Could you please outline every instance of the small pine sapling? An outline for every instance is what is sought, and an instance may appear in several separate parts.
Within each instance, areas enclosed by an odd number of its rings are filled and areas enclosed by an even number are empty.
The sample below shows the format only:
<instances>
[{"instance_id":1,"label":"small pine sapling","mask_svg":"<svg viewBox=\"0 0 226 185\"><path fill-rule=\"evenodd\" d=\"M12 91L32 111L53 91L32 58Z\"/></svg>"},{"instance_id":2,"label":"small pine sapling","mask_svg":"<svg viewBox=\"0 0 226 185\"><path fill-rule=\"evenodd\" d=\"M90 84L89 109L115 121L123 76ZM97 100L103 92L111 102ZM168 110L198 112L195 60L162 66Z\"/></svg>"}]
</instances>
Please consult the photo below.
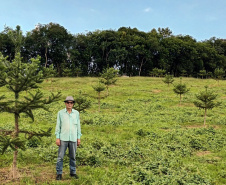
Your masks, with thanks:
<instances>
[{"instance_id":1,"label":"small pine sapling","mask_svg":"<svg viewBox=\"0 0 226 185\"><path fill-rule=\"evenodd\" d=\"M100 113L100 103L101 95L100 97L101 92L105 90L105 85L99 82L100 83L97 83L94 87L93 85L93 89L98 93L98 99L99 111Z\"/></svg>"},{"instance_id":2,"label":"small pine sapling","mask_svg":"<svg viewBox=\"0 0 226 185\"><path fill-rule=\"evenodd\" d=\"M79 76L82 72L82 71L81 67L76 67L74 73L75 71L76 76L79 77Z\"/></svg>"},{"instance_id":3,"label":"small pine sapling","mask_svg":"<svg viewBox=\"0 0 226 185\"><path fill-rule=\"evenodd\" d=\"M182 84L182 78L180 78L180 83L175 85L174 84L174 89L173 90L175 93L180 95L180 106L181 104L182 95L188 92L190 89L187 88L186 84Z\"/></svg>"},{"instance_id":4,"label":"small pine sapling","mask_svg":"<svg viewBox=\"0 0 226 185\"><path fill-rule=\"evenodd\" d=\"M167 84L168 84L168 88L169 86L169 85L173 83L174 79L173 80L173 75L167 74L166 74L164 79L162 81Z\"/></svg>"},{"instance_id":5,"label":"small pine sapling","mask_svg":"<svg viewBox=\"0 0 226 185\"><path fill-rule=\"evenodd\" d=\"M205 110L204 117L204 127L206 124L206 120L207 110L209 109L213 109L213 108L218 106L222 103L214 101L214 99L215 101L218 95L213 93L213 92L208 90L208 86L205 86L205 90L200 92L200 93L196 95L197 100L195 102L194 100L194 105L199 108Z\"/></svg>"},{"instance_id":6,"label":"small pine sapling","mask_svg":"<svg viewBox=\"0 0 226 185\"><path fill-rule=\"evenodd\" d=\"M107 91L107 95L109 95L109 86L113 84L115 84L116 80L117 81L116 77L117 77L118 70L116 70L113 68L108 68L110 69L105 69L101 75L101 77L100 82L106 85Z\"/></svg>"},{"instance_id":7,"label":"small pine sapling","mask_svg":"<svg viewBox=\"0 0 226 185\"><path fill-rule=\"evenodd\" d=\"M207 75L206 70L200 70L198 74L198 75L202 77L203 80L203 77Z\"/></svg>"},{"instance_id":8,"label":"small pine sapling","mask_svg":"<svg viewBox=\"0 0 226 185\"><path fill-rule=\"evenodd\" d=\"M47 79L52 77L56 76L57 72L55 68L54 70L54 67L52 63L49 67L45 67L41 70L43 70L43 77Z\"/></svg>"},{"instance_id":9,"label":"small pine sapling","mask_svg":"<svg viewBox=\"0 0 226 185\"><path fill-rule=\"evenodd\" d=\"M85 109L87 109L91 106L91 102L88 98L83 95L82 95L81 91L79 91L79 95L74 97L76 98L74 99L75 101L74 107L79 113L81 112L85 112Z\"/></svg>"},{"instance_id":10,"label":"small pine sapling","mask_svg":"<svg viewBox=\"0 0 226 185\"><path fill-rule=\"evenodd\" d=\"M219 80L222 80L225 74L225 71L221 68L216 68L214 71L214 76L215 78L218 82L218 87L219 85Z\"/></svg>"}]
</instances>

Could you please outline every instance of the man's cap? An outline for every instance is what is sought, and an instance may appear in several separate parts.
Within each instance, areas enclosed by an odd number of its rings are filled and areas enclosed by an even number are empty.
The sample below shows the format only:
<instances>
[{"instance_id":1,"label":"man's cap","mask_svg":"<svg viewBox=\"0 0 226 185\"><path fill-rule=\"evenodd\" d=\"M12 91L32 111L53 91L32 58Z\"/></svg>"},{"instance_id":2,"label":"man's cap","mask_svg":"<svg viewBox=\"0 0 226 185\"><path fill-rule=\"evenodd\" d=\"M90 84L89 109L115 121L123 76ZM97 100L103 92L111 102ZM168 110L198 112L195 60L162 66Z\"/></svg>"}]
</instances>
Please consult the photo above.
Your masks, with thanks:
<instances>
[{"instance_id":1,"label":"man's cap","mask_svg":"<svg viewBox=\"0 0 226 185\"><path fill-rule=\"evenodd\" d=\"M67 96L64 102L73 101L74 104L75 102L72 96Z\"/></svg>"}]
</instances>

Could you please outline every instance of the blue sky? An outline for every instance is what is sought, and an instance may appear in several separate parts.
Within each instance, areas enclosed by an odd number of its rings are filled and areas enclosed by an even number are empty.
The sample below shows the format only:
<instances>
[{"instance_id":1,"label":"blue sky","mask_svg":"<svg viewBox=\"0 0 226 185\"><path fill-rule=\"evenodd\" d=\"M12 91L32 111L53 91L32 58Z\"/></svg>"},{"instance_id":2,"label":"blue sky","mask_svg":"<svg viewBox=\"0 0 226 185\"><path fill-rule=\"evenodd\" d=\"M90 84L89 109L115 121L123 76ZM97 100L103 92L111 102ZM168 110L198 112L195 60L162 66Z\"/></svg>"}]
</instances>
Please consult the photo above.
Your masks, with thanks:
<instances>
[{"instance_id":1,"label":"blue sky","mask_svg":"<svg viewBox=\"0 0 226 185\"><path fill-rule=\"evenodd\" d=\"M88 31L102 30L106 30L110 29L115 30L123 26L132 28L136 27L138 30L147 32L155 28L164 28L168 27L172 31L174 35L189 35L199 41L209 39L214 36L217 38L222 38L226 39L226 0L6 0L2 1L0 11L0 31L3 31L5 25L15 29L16 25L20 25L24 35L27 31L31 31L38 23L43 24L47 24L51 22L59 24L68 30L71 34L84 33Z\"/></svg>"}]
</instances>

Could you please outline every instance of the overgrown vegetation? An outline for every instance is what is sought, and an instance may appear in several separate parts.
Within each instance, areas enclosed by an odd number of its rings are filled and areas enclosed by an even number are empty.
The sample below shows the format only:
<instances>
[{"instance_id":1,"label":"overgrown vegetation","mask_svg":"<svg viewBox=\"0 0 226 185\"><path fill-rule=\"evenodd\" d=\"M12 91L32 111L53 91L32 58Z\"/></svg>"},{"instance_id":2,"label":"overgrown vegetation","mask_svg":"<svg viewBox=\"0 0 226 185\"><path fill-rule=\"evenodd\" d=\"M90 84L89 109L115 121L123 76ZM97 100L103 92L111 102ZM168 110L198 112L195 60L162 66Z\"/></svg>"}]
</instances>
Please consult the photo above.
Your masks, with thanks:
<instances>
[{"instance_id":1,"label":"overgrown vegetation","mask_svg":"<svg viewBox=\"0 0 226 185\"><path fill-rule=\"evenodd\" d=\"M101 113L97 112L98 106L92 85L99 79L85 77L83 78L54 78L51 88L48 82L42 83L41 88L45 95L53 88L57 91L62 91L62 97L79 94L80 90L92 100L91 107L81 114L82 137L80 146L77 151L77 159L79 180L71 179L68 170L64 170L63 180L57 184L85 184L89 185L96 184L184 184L226 184L226 170L225 166L226 154L226 115L226 81L222 81L220 87L214 79L205 79L183 78L183 82L191 90L184 95L182 103L178 107L178 97L173 91L173 86L168 87L162 82L162 78L146 77L120 77L115 85L111 87L111 94L100 101ZM55 165L57 154L57 147L55 143L54 130L52 135L41 142L34 137L25 145L29 148L25 151L19 151L18 160L21 176L16 182L6 178L12 161L11 156L13 152L10 148L5 154L0 156L0 181L9 184L56 184L55 177ZM23 128L29 130L55 127L57 111L64 107L63 99L49 106L50 112L38 110L33 111L36 119L33 124L25 115L21 115L24 121ZM203 111L196 108L193 103L196 99L195 95L208 84L210 90L218 94L218 100L222 104L208 112L206 119L206 127L203 127ZM5 113L0 113L0 128L8 129L13 128L12 115ZM0 88L0 97L3 93L8 99L12 96L6 88ZM179 83L180 78L174 78L175 83ZM69 166L66 158L64 165Z\"/></svg>"}]
</instances>

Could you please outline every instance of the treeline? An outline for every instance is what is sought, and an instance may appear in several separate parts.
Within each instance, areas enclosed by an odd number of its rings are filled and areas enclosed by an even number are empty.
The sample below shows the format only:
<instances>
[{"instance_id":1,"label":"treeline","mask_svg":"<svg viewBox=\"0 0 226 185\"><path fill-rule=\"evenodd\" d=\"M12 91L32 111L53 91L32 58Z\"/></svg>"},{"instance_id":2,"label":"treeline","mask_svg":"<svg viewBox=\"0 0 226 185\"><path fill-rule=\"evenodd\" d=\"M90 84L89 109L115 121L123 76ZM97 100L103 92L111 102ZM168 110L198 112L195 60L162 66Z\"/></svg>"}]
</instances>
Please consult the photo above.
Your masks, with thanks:
<instances>
[{"instance_id":1,"label":"treeline","mask_svg":"<svg viewBox=\"0 0 226 185\"><path fill-rule=\"evenodd\" d=\"M0 51L4 56L8 56L8 60L13 61L16 52L20 52L24 62L28 62L33 57L41 56L41 68L48 68L52 63L57 72L57 76L96 76L102 72L106 68L111 67L118 69L120 74L125 74L131 76L148 76L153 69L160 69L175 76L195 76L199 75L201 71L205 70L209 74L214 73L215 69L220 68L225 71L226 67L226 41L222 39L212 38L198 43L195 39L188 35L173 35L169 28L163 28L153 29L149 32L144 32L134 28L121 27L117 31L111 30L96 31L73 35L62 26L54 23L48 24L39 24L32 30L23 35L19 25L14 29L7 27L0 33Z\"/></svg>"}]
</instances>

